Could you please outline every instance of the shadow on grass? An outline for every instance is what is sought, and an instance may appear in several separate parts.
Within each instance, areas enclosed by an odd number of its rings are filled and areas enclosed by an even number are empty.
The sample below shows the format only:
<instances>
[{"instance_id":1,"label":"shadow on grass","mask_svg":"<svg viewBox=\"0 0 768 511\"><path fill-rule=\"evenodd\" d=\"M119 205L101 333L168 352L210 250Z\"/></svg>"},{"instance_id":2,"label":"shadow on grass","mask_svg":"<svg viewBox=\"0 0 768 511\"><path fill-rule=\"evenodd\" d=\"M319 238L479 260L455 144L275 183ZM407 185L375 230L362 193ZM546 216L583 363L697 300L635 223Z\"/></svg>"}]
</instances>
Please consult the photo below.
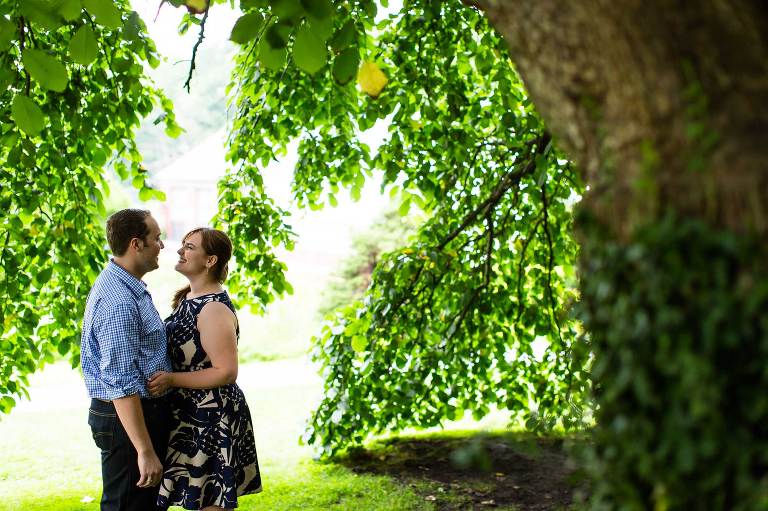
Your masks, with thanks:
<instances>
[{"instance_id":1,"label":"shadow on grass","mask_svg":"<svg viewBox=\"0 0 768 511\"><path fill-rule=\"evenodd\" d=\"M355 472L387 475L411 487L427 500L434 502L436 511L447 511L477 509L506 509L524 511L542 511L571 509L575 498L582 498L585 486L581 472L568 454L586 443L583 437L539 437L523 433L480 433L479 432L393 438L379 441L365 448L354 449L337 461Z\"/></svg>"}]
</instances>

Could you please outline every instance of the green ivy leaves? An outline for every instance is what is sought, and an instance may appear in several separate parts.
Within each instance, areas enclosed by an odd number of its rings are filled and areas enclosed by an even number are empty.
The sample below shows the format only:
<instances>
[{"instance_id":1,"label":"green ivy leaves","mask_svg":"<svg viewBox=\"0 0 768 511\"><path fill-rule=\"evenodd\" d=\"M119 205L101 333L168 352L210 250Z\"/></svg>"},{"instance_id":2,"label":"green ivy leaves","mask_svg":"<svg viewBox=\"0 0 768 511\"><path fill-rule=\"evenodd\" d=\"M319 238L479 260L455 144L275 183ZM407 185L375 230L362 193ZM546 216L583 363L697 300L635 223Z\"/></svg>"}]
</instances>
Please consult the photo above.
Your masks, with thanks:
<instances>
[{"instance_id":1,"label":"green ivy leaves","mask_svg":"<svg viewBox=\"0 0 768 511\"><path fill-rule=\"evenodd\" d=\"M669 215L640 227L620 242L606 237L604 227L585 216L582 270L584 276L579 314L588 330L594 363L593 377L601 392L596 393L596 424L584 465L591 479L591 510L607 509L620 502L625 509L761 509L765 498L764 471L753 469L762 464L768 443L764 427L768 418L768 371L764 370L768 354L768 258L764 241L747 234L719 231L702 222ZM655 488L653 492L638 489Z\"/></svg>"}]
</instances>

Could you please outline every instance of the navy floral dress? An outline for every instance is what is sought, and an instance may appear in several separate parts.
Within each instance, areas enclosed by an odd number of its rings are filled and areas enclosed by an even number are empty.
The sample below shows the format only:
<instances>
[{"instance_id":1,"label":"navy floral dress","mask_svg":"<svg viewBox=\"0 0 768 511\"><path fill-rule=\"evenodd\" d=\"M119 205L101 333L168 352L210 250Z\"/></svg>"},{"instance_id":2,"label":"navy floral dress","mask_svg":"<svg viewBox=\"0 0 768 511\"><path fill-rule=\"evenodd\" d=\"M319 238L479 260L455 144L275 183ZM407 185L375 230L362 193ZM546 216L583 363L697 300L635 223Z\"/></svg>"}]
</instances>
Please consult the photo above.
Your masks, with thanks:
<instances>
[{"instance_id":1,"label":"navy floral dress","mask_svg":"<svg viewBox=\"0 0 768 511\"><path fill-rule=\"evenodd\" d=\"M237 496L261 492L262 488L250 412L241 389L235 383L212 389L175 389L170 396L173 418L163 480L159 490L158 505L162 508L176 505L191 510L198 510L208 506L218 506L229 509L237 507ZM224 303L234 312L234 308L226 292L184 300L165 321L170 356L174 372L194 371L212 367L211 361L203 349L197 324L197 318L204 305L213 301Z\"/></svg>"}]
</instances>

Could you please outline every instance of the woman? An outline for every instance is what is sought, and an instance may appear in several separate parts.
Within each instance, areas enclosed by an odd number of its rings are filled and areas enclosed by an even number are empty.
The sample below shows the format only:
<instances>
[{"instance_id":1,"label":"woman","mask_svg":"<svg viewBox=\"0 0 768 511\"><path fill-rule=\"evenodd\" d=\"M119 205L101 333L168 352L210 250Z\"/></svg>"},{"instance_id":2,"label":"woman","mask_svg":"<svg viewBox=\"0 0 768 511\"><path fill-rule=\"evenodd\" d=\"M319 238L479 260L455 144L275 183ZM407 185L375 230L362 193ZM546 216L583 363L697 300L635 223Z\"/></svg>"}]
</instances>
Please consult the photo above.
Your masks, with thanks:
<instances>
[{"instance_id":1,"label":"woman","mask_svg":"<svg viewBox=\"0 0 768 511\"><path fill-rule=\"evenodd\" d=\"M174 311L165 321L169 352L174 372L157 372L149 379L148 388L153 395L162 394L172 387L178 389L170 395L173 419L163 480L159 490L158 505L164 508L175 505L192 510L219 510L237 508L237 496L261 492L261 482L250 415L243 393L235 382L238 368L237 355L238 324L233 305L221 285L227 274L232 245L225 233L211 228L197 228L186 235L178 252L180 257L175 269L189 279L189 285L176 293L173 300Z\"/></svg>"}]
</instances>

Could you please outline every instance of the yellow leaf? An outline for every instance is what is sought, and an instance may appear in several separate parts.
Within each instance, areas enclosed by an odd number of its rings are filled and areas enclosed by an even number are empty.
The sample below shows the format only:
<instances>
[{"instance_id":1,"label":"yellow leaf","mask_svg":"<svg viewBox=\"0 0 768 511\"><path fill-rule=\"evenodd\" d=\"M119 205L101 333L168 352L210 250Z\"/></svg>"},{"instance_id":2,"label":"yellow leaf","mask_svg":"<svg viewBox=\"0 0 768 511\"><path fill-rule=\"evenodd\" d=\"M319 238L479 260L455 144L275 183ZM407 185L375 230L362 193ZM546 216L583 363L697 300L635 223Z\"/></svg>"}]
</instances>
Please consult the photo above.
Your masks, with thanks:
<instances>
[{"instance_id":1,"label":"yellow leaf","mask_svg":"<svg viewBox=\"0 0 768 511\"><path fill-rule=\"evenodd\" d=\"M208 0L186 0L184 3L188 10L192 14L201 14L205 12L208 7Z\"/></svg>"},{"instance_id":2,"label":"yellow leaf","mask_svg":"<svg viewBox=\"0 0 768 511\"><path fill-rule=\"evenodd\" d=\"M369 61L364 61L361 65L358 72L358 82L362 90L366 93L375 98L379 95L388 82L387 78L376 63Z\"/></svg>"}]
</instances>

